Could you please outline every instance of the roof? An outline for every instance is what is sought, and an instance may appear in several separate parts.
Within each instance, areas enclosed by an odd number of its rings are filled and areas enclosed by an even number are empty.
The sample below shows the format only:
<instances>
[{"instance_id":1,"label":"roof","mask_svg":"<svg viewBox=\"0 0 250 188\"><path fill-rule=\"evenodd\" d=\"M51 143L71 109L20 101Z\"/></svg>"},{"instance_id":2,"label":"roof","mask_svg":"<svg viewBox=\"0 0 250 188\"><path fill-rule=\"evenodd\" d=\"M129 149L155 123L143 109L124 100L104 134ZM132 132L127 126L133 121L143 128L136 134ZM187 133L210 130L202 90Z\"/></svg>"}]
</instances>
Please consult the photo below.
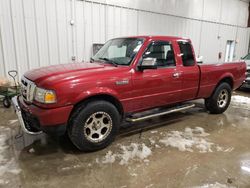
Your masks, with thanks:
<instances>
[{"instance_id":1,"label":"roof","mask_svg":"<svg viewBox=\"0 0 250 188\"><path fill-rule=\"evenodd\" d=\"M136 36L129 36L125 37L127 36L121 37L116 37L119 38L138 38L153 39L163 39L170 40L168 39L173 40L189 40L189 38L183 37L170 36L156 35L140 35Z\"/></svg>"}]
</instances>

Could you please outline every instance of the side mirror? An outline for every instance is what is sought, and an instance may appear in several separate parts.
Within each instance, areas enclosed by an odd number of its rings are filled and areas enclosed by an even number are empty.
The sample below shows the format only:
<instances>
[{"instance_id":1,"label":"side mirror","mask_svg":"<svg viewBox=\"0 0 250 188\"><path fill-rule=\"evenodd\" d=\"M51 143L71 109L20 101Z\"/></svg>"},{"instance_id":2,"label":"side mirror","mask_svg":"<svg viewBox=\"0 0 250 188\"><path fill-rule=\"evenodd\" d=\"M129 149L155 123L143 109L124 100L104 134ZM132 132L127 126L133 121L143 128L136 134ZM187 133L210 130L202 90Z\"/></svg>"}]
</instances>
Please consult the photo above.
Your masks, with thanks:
<instances>
[{"instance_id":1,"label":"side mirror","mask_svg":"<svg viewBox=\"0 0 250 188\"><path fill-rule=\"evenodd\" d=\"M156 58L152 58L148 57L149 58L144 58L142 61L142 62L138 67L139 70L143 71L145 69L157 69L157 65Z\"/></svg>"},{"instance_id":2,"label":"side mirror","mask_svg":"<svg viewBox=\"0 0 250 188\"><path fill-rule=\"evenodd\" d=\"M196 62L200 64L204 63L203 62L203 56L198 56L200 57L196 57Z\"/></svg>"}]
</instances>

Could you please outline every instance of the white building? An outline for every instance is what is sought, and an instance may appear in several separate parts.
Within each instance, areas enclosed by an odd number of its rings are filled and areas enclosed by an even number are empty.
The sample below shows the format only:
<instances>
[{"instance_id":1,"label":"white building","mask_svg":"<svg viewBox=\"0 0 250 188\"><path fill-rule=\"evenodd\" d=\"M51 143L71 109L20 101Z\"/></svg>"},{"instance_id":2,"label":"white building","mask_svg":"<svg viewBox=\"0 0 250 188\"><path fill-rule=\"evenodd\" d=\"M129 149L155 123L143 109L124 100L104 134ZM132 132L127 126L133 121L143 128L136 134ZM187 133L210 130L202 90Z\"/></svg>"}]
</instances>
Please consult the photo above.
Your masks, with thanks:
<instances>
[{"instance_id":1,"label":"white building","mask_svg":"<svg viewBox=\"0 0 250 188\"><path fill-rule=\"evenodd\" d=\"M170 35L187 37L192 39L197 55L202 55L206 63L218 61L218 53L222 52L222 60L227 60L238 59L246 54L248 50L249 38L249 30L247 26L249 11L248 13L249 0L98 0L0 0L0 76L6 76L8 71L14 69L18 70L21 74L30 69L46 65L70 62L75 57L77 61L85 60L89 60L92 54L92 43L103 43L109 39L115 37L134 35Z\"/></svg>"}]
</instances>

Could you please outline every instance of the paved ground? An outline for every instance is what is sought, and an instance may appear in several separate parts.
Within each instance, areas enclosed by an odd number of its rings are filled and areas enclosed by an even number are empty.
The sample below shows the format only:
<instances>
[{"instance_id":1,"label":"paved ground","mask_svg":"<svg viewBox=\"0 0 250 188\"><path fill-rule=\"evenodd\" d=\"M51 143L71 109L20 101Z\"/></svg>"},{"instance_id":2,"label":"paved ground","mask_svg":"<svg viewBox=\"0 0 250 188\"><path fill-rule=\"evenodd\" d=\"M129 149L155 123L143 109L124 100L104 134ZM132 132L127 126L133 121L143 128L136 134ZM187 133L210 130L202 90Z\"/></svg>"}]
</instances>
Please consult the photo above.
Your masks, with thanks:
<instances>
[{"instance_id":1,"label":"paved ground","mask_svg":"<svg viewBox=\"0 0 250 188\"><path fill-rule=\"evenodd\" d=\"M116 187L168 187L172 188L181 187L250 187L250 91L243 91L234 93L230 107L223 115L209 115L203 108L202 101L196 101L198 107L185 112L173 114L139 124L124 124L121 129L120 134L112 145L101 151L90 153L82 153L73 147L67 138L54 139L41 135L37 137L31 137L20 132L18 123L15 114L9 109L0 108L0 187L47 187L79 187L83 188L105 187L109 188Z\"/></svg>"}]
</instances>

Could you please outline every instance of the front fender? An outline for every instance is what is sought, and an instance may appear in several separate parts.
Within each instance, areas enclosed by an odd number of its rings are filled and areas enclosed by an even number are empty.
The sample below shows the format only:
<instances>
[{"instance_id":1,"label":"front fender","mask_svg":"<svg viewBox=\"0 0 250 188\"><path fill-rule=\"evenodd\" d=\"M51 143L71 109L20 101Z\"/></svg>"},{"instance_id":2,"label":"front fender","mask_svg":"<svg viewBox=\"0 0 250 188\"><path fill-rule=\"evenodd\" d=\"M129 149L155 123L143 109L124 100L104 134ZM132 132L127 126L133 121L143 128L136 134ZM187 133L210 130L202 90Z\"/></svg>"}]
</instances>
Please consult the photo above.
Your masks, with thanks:
<instances>
[{"instance_id":1,"label":"front fender","mask_svg":"<svg viewBox=\"0 0 250 188\"><path fill-rule=\"evenodd\" d=\"M83 100L93 96L102 95L108 95L113 97L117 99L118 101L119 97L119 94L115 91L109 88L105 87L97 87L95 88L89 89L79 94L75 99L75 104Z\"/></svg>"}]
</instances>

